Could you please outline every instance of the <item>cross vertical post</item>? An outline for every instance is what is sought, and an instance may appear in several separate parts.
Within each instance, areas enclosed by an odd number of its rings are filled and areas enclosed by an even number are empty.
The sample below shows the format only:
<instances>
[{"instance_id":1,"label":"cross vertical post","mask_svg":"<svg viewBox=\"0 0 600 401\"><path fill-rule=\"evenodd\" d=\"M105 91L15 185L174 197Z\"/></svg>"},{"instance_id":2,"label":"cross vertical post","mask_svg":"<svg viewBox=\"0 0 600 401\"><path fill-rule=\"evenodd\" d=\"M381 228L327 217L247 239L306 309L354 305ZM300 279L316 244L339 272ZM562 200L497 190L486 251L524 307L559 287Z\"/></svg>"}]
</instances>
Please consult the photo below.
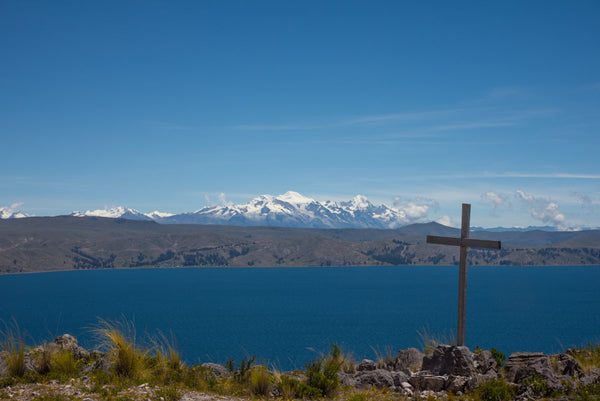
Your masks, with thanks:
<instances>
[{"instance_id":1,"label":"cross vertical post","mask_svg":"<svg viewBox=\"0 0 600 401\"><path fill-rule=\"evenodd\" d=\"M467 265L468 247L486 248L493 249L501 249L501 245L500 241L494 241L474 239L469 239L470 223L470 216L471 204L462 204L462 211L461 232L459 238L451 237L427 236L427 243L445 245L460 246L459 277L457 327L457 346L465 346L466 318L466 298L467 276Z\"/></svg>"},{"instance_id":2,"label":"cross vertical post","mask_svg":"<svg viewBox=\"0 0 600 401\"><path fill-rule=\"evenodd\" d=\"M462 204L461 239L460 251L459 274L458 307L457 336L457 345L465 345L466 308L466 297L467 275L467 259L468 249L464 241L469 237L470 223L470 204Z\"/></svg>"}]
</instances>

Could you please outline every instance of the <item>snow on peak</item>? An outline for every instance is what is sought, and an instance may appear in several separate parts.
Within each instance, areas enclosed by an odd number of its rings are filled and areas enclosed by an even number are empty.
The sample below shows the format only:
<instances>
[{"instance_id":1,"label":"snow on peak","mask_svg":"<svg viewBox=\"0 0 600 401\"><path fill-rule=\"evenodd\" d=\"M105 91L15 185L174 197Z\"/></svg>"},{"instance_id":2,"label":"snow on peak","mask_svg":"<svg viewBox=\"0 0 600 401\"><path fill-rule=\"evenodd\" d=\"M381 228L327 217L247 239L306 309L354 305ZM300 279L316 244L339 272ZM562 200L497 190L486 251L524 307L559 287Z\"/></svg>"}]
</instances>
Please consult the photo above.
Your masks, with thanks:
<instances>
[{"instance_id":1,"label":"snow on peak","mask_svg":"<svg viewBox=\"0 0 600 401\"><path fill-rule=\"evenodd\" d=\"M173 213L161 212L156 210L148 213L145 213L144 215L154 220L155 219L166 218L174 215Z\"/></svg>"},{"instance_id":2,"label":"snow on peak","mask_svg":"<svg viewBox=\"0 0 600 401\"><path fill-rule=\"evenodd\" d=\"M368 208L373 205L369 201L366 196L360 195L356 195L351 201L351 208L354 210L363 210Z\"/></svg>"},{"instance_id":3,"label":"snow on peak","mask_svg":"<svg viewBox=\"0 0 600 401\"><path fill-rule=\"evenodd\" d=\"M120 218L139 219L146 220L151 219L139 211L121 206L116 206L116 207L101 209L93 210L89 210L82 212L77 211L71 214L77 217L92 216L96 217L115 218Z\"/></svg>"},{"instance_id":4,"label":"snow on peak","mask_svg":"<svg viewBox=\"0 0 600 401\"><path fill-rule=\"evenodd\" d=\"M306 197L297 192L293 191L288 191L285 193L277 196L276 199L292 204L298 205L305 204L309 204L315 202L315 200L311 198Z\"/></svg>"},{"instance_id":5,"label":"snow on peak","mask_svg":"<svg viewBox=\"0 0 600 401\"><path fill-rule=\"evenodd\" d=\"M21 202L17 202L19 203L13 203L12 205L8 206L0 207L0 219L8 219L21 218L30 217L30 216L17 210L23 203Z\"/></svg>"}]
</instances>

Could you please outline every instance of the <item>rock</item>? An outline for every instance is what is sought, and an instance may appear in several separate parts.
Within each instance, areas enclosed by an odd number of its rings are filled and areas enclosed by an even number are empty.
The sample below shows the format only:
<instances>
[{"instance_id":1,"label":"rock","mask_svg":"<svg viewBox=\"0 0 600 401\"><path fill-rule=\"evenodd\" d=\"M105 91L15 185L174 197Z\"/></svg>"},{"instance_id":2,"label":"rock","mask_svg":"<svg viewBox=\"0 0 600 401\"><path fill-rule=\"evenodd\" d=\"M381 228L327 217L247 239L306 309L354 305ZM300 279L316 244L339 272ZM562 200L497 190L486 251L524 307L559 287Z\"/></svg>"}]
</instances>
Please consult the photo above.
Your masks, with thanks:
<instances>
[{"instance_id":1,"label":"rock","mask_svg":"<svg viewBox=\"0 0 600 401\"><path fill-rule=\"evenodd\" d=\"M439 376L433 375L427 372L422 371L417 373L411 377L410 377L408 381L416 390L421 391L429 390L431 391L438 392L444 389L446 380L443 376Z\"/></svg>"},{"instance_id":2,"label":"rock","mask_svg":"<svg viewBox=\"0 0 600 401\"><path fill-rule=\"evenodd\" d=\"M420 370L423 362L424 354L416 348L410 348L399 351L394 366L394 370L403 372L407 374Z\"/></svg>"},{"instance_id":3,"label":"rock","mask_svg":"<svg viewBox=\"0 0 600 401\"><path fill-rule=\"evenodd\" d=\"M78 345L78 340L73 336L69 334L64 334L60 336L55 338L53 343L49 344L53 352L60 351L67 351L71 352L76 360L85 359L83 360L88 360L90 356L89 352L83 348Z\"/></svg>"},{"instance_id":4,"label":"rock","mask_svg":"<svg viewBox=\"0 0 600 401\"><path fill-rule=\"evenodd\" d=\"M346 386L355 387L356 385L356 381L353 374L349 374L344 372L338 372L338 377L341 384Z\"/></svg>"},{"instance_id":5,"label":"rock","mask_svg":"<svg viewBox=\"0 0 600 401\"><path fill-rule=\"evenodd\" d=\"M377 369L377 366L375 362L371 360L367 359L363 359L360 363L357 368L357 371L372 371Z\"/></svg>"},{"instance_id":6,"label":"rock","mask_svg":"<svg viewBox=\"0 0 600 401\"><path fill-rule=\"evenodd\" d=\"M469 377L461 376L449 376L446 382L445 390L449 391L455 394L459 392L463 392L466 386L470 379Z\"/></svg>"},{"instance_id":7,"label":"rock","mask_svg":"<svg viewBox=\"0 0 600 401\"><path fill-rule=\"evenodd\" d=\"M507 379L512 382L521 385L519 393L531 385L527 383L533 380L534 382L538 376L544 382L544 386L550 391L555 390L560 391L564 388L560 378L555 374L551 366L551 362L550 357L540 353L514 353L509 358L506 364Z\"/></svg>"},{"instance_id":8,"label":"rock","mask_svg":"<svg viewBox=\"0 0 600 401\"><path fill-rule=\"evenodd\" d=\"M596 383L600 384L600 368L592 368L590 374L585 375L581 378L581 382L583 385L596 384Z\"/></svg>"},{"instance_id":9,"label":"rock","mask_svg":"<svg viewBox=\"0 0 600 401\"><path fill-rule=\"evenodd\" d=\"M391 372L392 377L394 382L394 386L399 387L401 387L402 383L404 383L408 382L409 377L406 373L402 372Z\"/></svg>"},{"instance_id":10,"label":"rock","mask_svg":"<svg viewBox=\"0 0 600 401\"><path fill-rule=\"evenodd\" d=\"M491 352L487 350L483 350L474 354L474 364L476 371L480 374L486 374L491 371L497 372L497 363Z\"/></svg>"},{"instance_id":11,"label":"rock","mask_svg":"<svg viewBox=\"0 0 600 401\"><path fill-rule=\"evenodd\" d=\"M496 378L497 378L497 373L492 371L493 372L489 372L486 374L477 374L471 377L470 377L465 386L465 390L467 391L471 391L473 390L480 385Z\"/></svg>"},{"instance_id":12,"label":"rock","mask_svg":"<svg viewBox=\"0 0 600 401\"><path fill-rule=\"evenodd\" d=\"M374 387L378 389L394 387L394 380L392 375L389 371L382 369L377 369L375 370L369 370L361 371L357 372L354 376L356 387L361 388L365 388Z\"/></svg>"},{"instance_id":13,"label":"rock","mask_svg":"<svg viewBox=\"0 0 600 401\"><path fill-rule=\"evenodd\" d=\"M230 372L223 366L218 364L212 363L203 363L202 366L209 369L210 371L209 375L215 378L226 378L230 376Z\"/></svg>"},{"instance_id":14,"label":"rock","mask_svg":"<svg viewBox=\"0 0 600 401\"><path fill-rule=\"evenodd\" d=\"M422 369L438 375L473 376L476 372L473 356L467 347L459 346L439 345L434 351L432 355L424 356Z\"/></svg>"},{"instance_id":15,"label":"rock","mask_svg":"<svg viewBox=\"0 0 600 401\"><path fill-rule=\"evenodd\" d=\"M94 360L95 358L94 362L85 367L83 371L84 374L89 374L94 371L100 371L104 373L109 374L111 370L112 366L112 360L110 352L105 353L97 350L93 350L92 355Z\"/></svg>"},{"instance_id":16,"label":"rock","mask_svg":"<svg viewBox=\"0 0 600 401\"><path fill-rule=\"evenodd\" d=\"M414 393L414 389L412 385L411 384L407 382L403 382L402 384L401 382L401 388L405 395L412 397Z\"/></svg>"},{"instance_id":17,"label":"rock","mask_svg":"<svg viewBox=\"0 0 600 401\"><path fill-rule=\"evenodd\" d=\"M580 365L577 360L570 355L563 353L556 355L552 356L557 372L556 373L560 375L564 375L578 378L583 376L583 371Z\"/></svg>"}]
</instances>

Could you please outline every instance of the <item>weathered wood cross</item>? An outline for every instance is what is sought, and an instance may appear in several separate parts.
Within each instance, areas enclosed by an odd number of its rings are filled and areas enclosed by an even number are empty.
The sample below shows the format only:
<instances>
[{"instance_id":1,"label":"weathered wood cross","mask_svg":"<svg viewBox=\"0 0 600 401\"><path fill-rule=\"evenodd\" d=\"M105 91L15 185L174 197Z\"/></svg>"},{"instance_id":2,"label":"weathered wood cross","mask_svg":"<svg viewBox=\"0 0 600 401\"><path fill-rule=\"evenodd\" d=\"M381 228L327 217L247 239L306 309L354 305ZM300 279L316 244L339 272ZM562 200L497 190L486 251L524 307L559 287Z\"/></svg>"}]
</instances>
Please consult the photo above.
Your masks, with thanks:
<instances>
[{"instance_id":1,"label":"weathered wood cross","mask_svg":"<svg viewBox=\"0 0 600 401\"><path fill-rule=\"evenodd\" d=\"M465 342L466 301L467 267L467 259L468 247L497 249L501 249L501 242L469 238L470 224L470 214L471 204L462 204L462 212L461 233L460 238L453 237L427 236L427 243L446 245L460 246L459 280L458 301L457 343L458 346L464 346Z\"/></svg>"}]
</instances>

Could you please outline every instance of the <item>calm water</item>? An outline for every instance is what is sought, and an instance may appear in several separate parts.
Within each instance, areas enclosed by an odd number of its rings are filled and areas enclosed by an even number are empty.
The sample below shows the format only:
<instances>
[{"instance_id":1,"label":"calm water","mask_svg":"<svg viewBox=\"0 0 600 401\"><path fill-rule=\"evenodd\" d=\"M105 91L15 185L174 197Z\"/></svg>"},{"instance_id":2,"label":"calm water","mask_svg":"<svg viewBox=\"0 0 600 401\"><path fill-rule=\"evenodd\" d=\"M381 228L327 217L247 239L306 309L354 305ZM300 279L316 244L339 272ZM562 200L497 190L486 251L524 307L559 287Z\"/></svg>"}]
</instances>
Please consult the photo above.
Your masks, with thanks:
<instances>
[{"instance_id":1,"label":"calm water","mask_svg":"<svg viewBox=\"0 0 600 401\"><path fill-rule=\"evenodd\" d=\"M365 268L175 269L80 271L8 276L0 276L0 318L7 323L13 316L34 342L46 341L66 332L76 335L85 347L96 345L89 329L101 319L127 318L134 321L138 334L173 331L180 351L188 362L207 361L222 362L230 358L239 359L245 355L257 355L259 360L277 365L281 369L299 368L333 342L354 353L356 359L375 357L375 352L384 353L386 348L397 349L420 345L419 331L424 328L432 334L449 336L456 326L457 267L373 267ZM600 267L470 267L469 272L467 312L467 346L496 347L507 354L520 350L556 352L568 347L600 341Z\"/></svg>"}]
</instances>

